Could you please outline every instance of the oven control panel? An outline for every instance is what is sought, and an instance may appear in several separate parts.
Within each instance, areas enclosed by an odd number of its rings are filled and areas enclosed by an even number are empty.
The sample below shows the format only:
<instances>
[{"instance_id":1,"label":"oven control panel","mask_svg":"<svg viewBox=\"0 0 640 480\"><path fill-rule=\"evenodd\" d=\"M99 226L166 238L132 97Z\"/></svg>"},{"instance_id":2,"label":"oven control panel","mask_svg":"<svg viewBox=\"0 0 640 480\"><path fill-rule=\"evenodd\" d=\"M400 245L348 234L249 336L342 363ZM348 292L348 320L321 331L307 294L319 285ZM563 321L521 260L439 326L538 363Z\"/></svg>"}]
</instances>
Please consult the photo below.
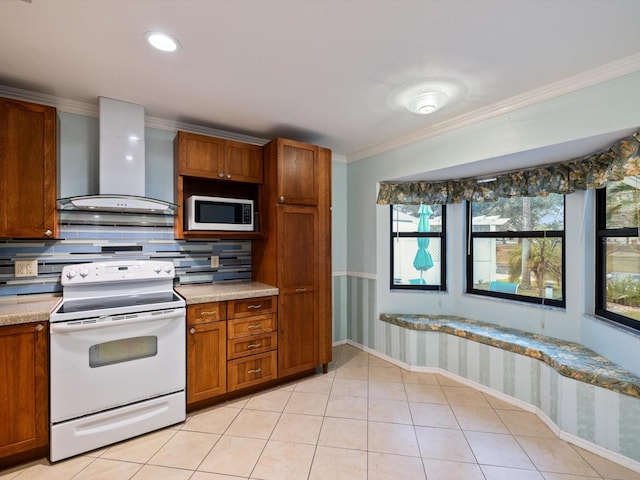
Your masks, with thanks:
<instances>
[{"instance_id":1,"label":"oven control panel","mask_svg":"<svg viewBox=\"0 0 640 480\"><path fill-rule=\"evenodd\" d=\"M97 283L103 283L132 280L138 281L160 279L172 279L176 276L173 262L148 260L136 260L129 261L98 262L70 265L63 267L61 278L62 285Z\"/></svg>"}]
</instances>

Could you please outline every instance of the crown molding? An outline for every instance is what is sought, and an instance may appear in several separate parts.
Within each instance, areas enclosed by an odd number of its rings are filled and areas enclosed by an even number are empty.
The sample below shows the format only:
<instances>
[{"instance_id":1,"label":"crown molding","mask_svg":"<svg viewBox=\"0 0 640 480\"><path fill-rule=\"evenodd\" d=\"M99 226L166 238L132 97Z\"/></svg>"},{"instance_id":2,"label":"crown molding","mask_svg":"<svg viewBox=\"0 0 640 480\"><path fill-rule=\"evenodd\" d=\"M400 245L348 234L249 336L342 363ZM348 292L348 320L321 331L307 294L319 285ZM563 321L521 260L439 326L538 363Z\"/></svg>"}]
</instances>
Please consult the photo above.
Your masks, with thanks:
<instances>
[{"instance_id":1,"label":"crown molding","mask_svg":"<svg viewBox=\"0 0 640 480\"><path fill-rule=\"evenodd\" d=\"M347 155L347 163L350 163L443 134L472 124L477 123L545 101L614 79L640 70L640 52L581 73L487 106L479 108L467 113L384 143Z\"/></svg>"},{"instance_id":2,"label":"crown molding","mask_svg":"<svg viewBox=\"0 0 640 480\"><path fill-rule=\"evenodd\" d=\"M30 102L51 106L62 112L84 116L99 117L99 112L98 103L94 104L72 100L51 95L0 85L0 96ZM198 134L214 136L220 138L259 145L263 145L267 143L268 139L235 133L202 126L184 122L176 121L145 115L145 126L151 128L168 131L176 131L180 130Z\"/></svg>"}]
</instances>

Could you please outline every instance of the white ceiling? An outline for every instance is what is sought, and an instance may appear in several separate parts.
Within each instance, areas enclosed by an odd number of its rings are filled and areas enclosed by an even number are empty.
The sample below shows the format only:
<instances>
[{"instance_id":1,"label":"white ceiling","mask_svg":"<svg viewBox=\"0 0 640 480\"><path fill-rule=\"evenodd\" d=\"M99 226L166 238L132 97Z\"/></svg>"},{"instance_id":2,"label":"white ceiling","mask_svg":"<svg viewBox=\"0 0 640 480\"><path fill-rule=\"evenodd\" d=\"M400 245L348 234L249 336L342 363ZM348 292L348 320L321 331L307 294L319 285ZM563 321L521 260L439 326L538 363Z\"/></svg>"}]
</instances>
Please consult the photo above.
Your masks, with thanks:
<instances>
[{"instance_id":1,"label":"white ceiling","mask_svg":"<svg viewBox=\"0 0 640 480\"><path fill-rule=\"evenodd\" d=\"M0 0L0 84L95 105L101 95L144 105L146 115L264 138L283 136L326 146L352 160L428 136L444 127L553 96L584 85L640 69L640 0L503 0L342 1L316 0L228 0L82 0ZM462 90L456 100L431 116L409 114L393 104L394 95L402 86L425 80L451 80ZM142 35L149 30L163 30L176 36L183 46L176 54L166 54L150 49Z\"/></svg>"}]
</instances>

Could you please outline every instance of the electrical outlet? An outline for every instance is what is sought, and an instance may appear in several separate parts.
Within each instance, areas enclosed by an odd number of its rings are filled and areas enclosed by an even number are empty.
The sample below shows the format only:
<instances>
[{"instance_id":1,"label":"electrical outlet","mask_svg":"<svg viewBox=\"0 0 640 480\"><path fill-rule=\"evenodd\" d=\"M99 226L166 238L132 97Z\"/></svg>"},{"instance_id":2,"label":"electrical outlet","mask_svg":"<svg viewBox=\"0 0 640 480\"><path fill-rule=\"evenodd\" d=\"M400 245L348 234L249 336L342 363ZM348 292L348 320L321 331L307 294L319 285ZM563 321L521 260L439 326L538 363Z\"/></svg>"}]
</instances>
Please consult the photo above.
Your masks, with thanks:
<instances>
[{"instance_id":1,"label":"electrical outlet","mask_svg":"<svg viewBox=\"0 0 640 480\"><path fill-rule=\"evenodd\" d=\"M219 256L211 256L210 263L211 268L219 268Z\"/></svg>"},{"instance_id":2,"label":"electrical outlet","mask_svg":"<svg viewBox=\"0 0 640 480\"><path fill-rule=\"evenodd\" d=\"M14 273L15 277L38 277L38 264L37 260L16 260L14 267Z\"/></svg>"}]
</instances>

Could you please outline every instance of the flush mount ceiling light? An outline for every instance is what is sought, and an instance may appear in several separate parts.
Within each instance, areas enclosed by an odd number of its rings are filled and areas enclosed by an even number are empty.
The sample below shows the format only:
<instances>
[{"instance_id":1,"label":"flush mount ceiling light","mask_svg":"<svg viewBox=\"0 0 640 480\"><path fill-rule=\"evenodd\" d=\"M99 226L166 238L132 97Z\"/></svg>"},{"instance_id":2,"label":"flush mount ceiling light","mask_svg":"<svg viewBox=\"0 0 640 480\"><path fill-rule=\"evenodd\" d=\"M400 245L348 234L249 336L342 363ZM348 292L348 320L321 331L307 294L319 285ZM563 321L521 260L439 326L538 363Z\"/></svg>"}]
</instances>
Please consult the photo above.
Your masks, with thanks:
<instances>
[{"instance_id":1,"label":"flush mount ceiling light","mask_svg":"<svg viewBox=\"0 0 640 480\"><path fill-rule=\"evenodd\" d=\"M398 86L390 95L387 100L389 107L399 111L408 111L415 114L422 115L432 114L448 104L459 98L465 90L464 86L458 81L446 79L430 79L428 80L422 80Z\"/></svg>"},{"instance_id":2,"label":"flush mount ceiling light","mask_svg":"<svg viewBox=\"0 0 640 480\"><path fill-rule=\"evenodd\" d=\"M162 51L167 52L174 52L179 48L180 44L176 38L170 35L160 32L146 32L145 37L150 44L155 48Z\"/></svg>"},{"instance_id":3,"label":"flush mount ceiling light","mask_svg":"<svg viewBox=\"0 0 640 480\"><path fill-rule=\"evenodd\" d=\"M421 93L415 96L408 106L408 109L412 112L417 114L424 115L433 113L449 102L449 97L445 92L439 91L433 91L431 92Z\"/></svg>"}]
</instances>

